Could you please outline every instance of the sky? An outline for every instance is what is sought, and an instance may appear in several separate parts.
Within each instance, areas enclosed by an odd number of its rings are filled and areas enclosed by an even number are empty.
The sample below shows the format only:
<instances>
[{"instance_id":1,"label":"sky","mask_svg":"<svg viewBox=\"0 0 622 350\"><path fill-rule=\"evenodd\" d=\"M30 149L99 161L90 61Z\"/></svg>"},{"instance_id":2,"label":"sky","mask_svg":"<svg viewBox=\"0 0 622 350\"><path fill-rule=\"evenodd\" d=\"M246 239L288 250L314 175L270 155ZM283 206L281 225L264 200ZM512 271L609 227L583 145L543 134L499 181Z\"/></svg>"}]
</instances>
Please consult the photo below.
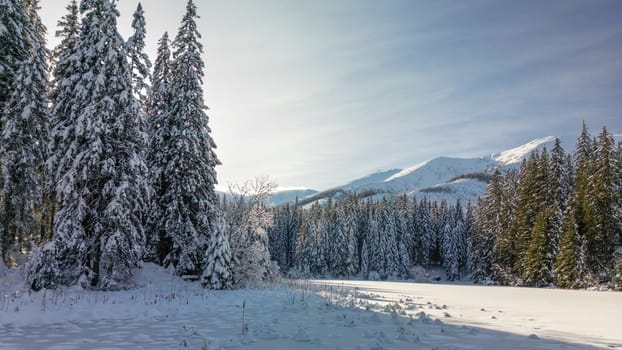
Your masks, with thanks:
<instances>
[{"instance_id":1,"label":"sky","mask_svg":"<svg viewBox=\"0 0 622 350\"><path fill-rule=\"evenodd\" d=\"M216 168L221 186L264 175L282 187L306 187L321 190L345 183L378 170L405 167L439 156L476 157L511 148L542 136L551 135L574 139L584 119L594 135L605 125L614 133L622 133L622 0L479 1L318 0L312 1L276 0L195 0L200 17L198 24L205 50L205 98L218 156L224 165ZM147 52L154 62L157 41L165 30L174 38L185 9L185 0L143 0L147 25ZM48 29L50 48L59 42L54 36L57 21L65 14L66 0L40 0L42 18ZM119 0L119 30L126 38L130 33L131 18L138 0Z\"/></svg>"}]
</instances>

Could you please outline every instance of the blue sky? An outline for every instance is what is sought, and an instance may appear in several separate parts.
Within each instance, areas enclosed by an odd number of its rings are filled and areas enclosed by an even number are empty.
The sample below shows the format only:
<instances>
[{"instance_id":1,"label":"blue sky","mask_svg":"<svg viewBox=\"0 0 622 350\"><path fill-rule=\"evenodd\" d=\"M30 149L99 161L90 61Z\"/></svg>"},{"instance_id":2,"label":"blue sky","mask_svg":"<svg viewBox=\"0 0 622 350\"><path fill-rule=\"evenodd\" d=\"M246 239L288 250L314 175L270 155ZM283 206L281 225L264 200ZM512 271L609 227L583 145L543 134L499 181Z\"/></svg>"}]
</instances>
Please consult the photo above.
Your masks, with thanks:
<instances>
[{"instance_id":1,"label":"blue sky","mask_svg":"<svg viewBox=\"0 0 622 350\"><path fill-rule=\"evenodd\" d=\"M205 92L213 134L223 166L217 168L221 185L265 174L282 186L304 186L319 189L335 186L380 169L403 168L437 156L478 156L513 147L541 136L552 135L575 138L583 119L595 134L605 124L615 133L622 133L622 0L496 1L396 1L348 0L288 1L217 1L195 0L200 13L199 30L203 35L206 65ZM166 29L174 37L186 3L181 0L145 0L149 56L154 60L156 41ZM53 35L56 21L64 14L64 0L41 0L41 14L50 33L49 44L57 43ZM127 36L136 0L120 0L120 31Z\"/></svg>"}]
</instances>

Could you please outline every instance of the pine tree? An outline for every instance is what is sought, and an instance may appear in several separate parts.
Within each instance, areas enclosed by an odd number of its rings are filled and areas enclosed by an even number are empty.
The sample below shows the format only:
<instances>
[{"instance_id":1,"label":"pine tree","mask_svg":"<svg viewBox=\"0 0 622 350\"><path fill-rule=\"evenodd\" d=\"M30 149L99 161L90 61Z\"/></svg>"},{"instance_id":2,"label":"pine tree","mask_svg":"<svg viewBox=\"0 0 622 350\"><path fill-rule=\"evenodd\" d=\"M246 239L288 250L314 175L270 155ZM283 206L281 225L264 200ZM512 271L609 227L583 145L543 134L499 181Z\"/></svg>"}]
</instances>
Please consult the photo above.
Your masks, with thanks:
<instances>
[{"instance_id":1,"label":"pine tree","mask_svg":"<svg viewBox=\"0 0 622 350\"><path fill-rule=\"evenodd\" d=\"M144 11L141 3L139 2L133 16L131 26L133 30L133 35L129 37L126 44L129 58L131 63L133 92L135 99L139 102L140 106L141 112L145 112L148 97L151 61L145 52L144 54L146 30L146 22L144 16Z\"/></svg>"},{"instance_id":2,"label":"pine tree","mask_svg":"<svg viewBox=\"0 0 622 350\"><path fill-rule=\"evenodd\" d=\"M283 241L284 239L284 247L285 252L283 268L287 270L293 266L295 259L296 235L300 228L301 216L302 214L298 204L297 198L295 202L291 208L288 204L287 219L284 228Z\"/></svg>"},{"instance_id":3,"label":"pine tree","mask_svg":"<svg viewBox=\"0 0 622 350\"><path fill-rule=\"evenodd\" d=\"M80 32L79 13L77 2L72 0L67 7L67 13L58 23L59 28L56 32L56 36L61 40L59 45L54 49L52 57L53 64L50 99L52 105L50 115L51 120L50 155L47 164L50 173L49 180L51 189L59 182L66 169L59 169L59 164L68 162L61 157L72 157L76 154L67 154L63 152L63 146L69 139L73 137L71 125L77 113L73 104L77 94L75 87L77 82L80 78L80 71L79 62L72 60L73 56L78 54L78 48Z\"/></svg>"},{"instance_id":4,"label":"pine tree","mask_svg":"<svg viewBox=\"0 0 622 350\"><path fill-rule=\"evenodd\" d=\"M442 256L443 266L446 271L448 280L453 280L461 278L463 269L461 265L466 255L466 232L464 215L461 206L460 201L458 200L454 209L453 208L454 213L447 222L443 231L442 248Z\"/></svg>"},{"instance_id":5,"label":"pine tree","mask_svg":"<svg viewBox=\"0 0 622 350\"><path fill-rule=\"evenodd\" d=\"M457 243L460 227L452 226L448 221L442 231L442 243L441 248L442 260L442 264L445 269L447 275L447 279L451 281L460 278L459 268L458 241Z\"/></svg>"},{"instance_id":6,"label":"pine tree","mask_svg":"<svg viewBox=\"0 0 622 350\"><path fill-rule=\"evenodd\" d=\"M155 199L150 208L148 223L146 258L151 261L158 261L161 265L169 252L171 242L160 222L164 213L164 209L158 199L165 195L167 183L163 171L166 167L167 160L163 155L162 150L166 143L171 142L171 135L166 127L171 111L171 55L169 44L168 34L165 32L159 42L153 74L153 80L147 105L147 131L149 139L148 145L147 158L151 183Z\"/></svg>"},{"instance_id":7,"label":"pine tree","mask_svg":"<svg viewBox=\"0 0 622 350\"><path fill-rule=\"evenodd\" d=\"M313 228L313 224L310 214L315 205L310 209L301 211L300 224L300 229L297 235L296 244L296 249L294 265L295 273L301 276L309 276L311 272L312 258L313 260L312 252L312 248L314 233L312 232Z\"/></svg>"},{"instance_id":8,"label":"pine tree","mask_svg":"<svg viewBox=\"0 0 622 350\"><path fill-rule=\"evenodd\" d=\"M546 207L547 184L546 181L546 171L543 165L546 154L544 149L542 157L537 151L532 153L528 161L524 162L520 170L519 181L517 189L517 207L515 219L513 223L513 230L516 234L516 242L515 249L509 253L514 256L514 267L511 273L526 279L528 252L533 235L533 231L537 214Z\"/></svg>"},{"instance_id":9,"label":"pine tree","mask_svg":"<svg viewBox=\"0 0 622 350\"><path fill-rule=\"evenodd\" d=\"M369 275L368 277L373 279L377 278L376 274L383 274L385 267L385 260L387 253L385 244L381 241L382 231L380 217L381 206L370 206L369 223L367 239L368 257L367 262Z\"/></svg>"},{"instance_id":10,"label":"pine tree","mask_svg":"<svg viewBox=\"0 0 622 350\"><path fill-rule=\"evenodd\" d=\"M579 288L583 286L583 282L585 271L585 265L583 250L584 250L583 241L578 234L577 226L575 220L575 207L571 199L564 214L563 221L562 232L559 255L557 256L555 265L556 269L556 279L558 287L567 288Z\"/></svg>"},{"instance_id":11,"label":"pine tree","mask_svg":"<svg viewBox=\"0 0 622 350\"><path fill-rule=\"evenodd\" d=\"M201 282L203 287L211 289L228 289L232 288L234 279L231 269L232 262L231 251L228 238L224 230L224 223L221 217L216 217L217 222L212 225L214 230L211 233L207 248L203 260L204 268L201 277Z\"/></svg>"},{"instance_id":12,"label":"pine tree","mask_svg":"<svg viewBox=\"0 0 622 350\"><path fill-rule=\"evenodd\" d=\"M319 239L317 242L322 245L321 249L324 253L323 255L325 259L323 263L323 268L321 274L332 272L334 270L337 257L336 228L337 230L335 210L332 199L330 197L323 207L321 218L318 224L319 228Z\"/></svg>"},{"instance_id":13,"label":"pine tree","mask_svg":"<svg viewBox=\"0 0 622 350\"><path fill-rule=\"evenodd\" d=\"M3 50L0 50L0 113L4 113L4 105L9 98L11 88L14 83L16 73L19 66L29 55L31 48L28 39L28 21L24 6L25 1L19 0L0 0L0 46ZM2 132L2 126L0 123L0 132Z\"/></svg>"},{"instance_id":14,"label":"pine tree","mask_svg":"<svg viewBox=\"0 0 622 350\"><path fill-rule=\"evenodd\" d=\"M75 61L81 63L78 70L74 72L76 79L74 88L77 92L73 100L70 115L64 127L66 135L56 149L59 154L59 182L56 190L59 207L56 217L54 240L36 253L28 267L28 279L33 289L77 282L79 276L83 286L98 289L120 289L133 285L133 269L139 265L144 249L143 215L148 199L148 187L145 183L146 168L140 156L143 138L138 117L138 106L131 93L131 74L124 42L117 30L116 21L119 14L111 0L83 0L79 7L84 15ZM59 269L47 275L45 264L52 260Z\"/></svg>"},{"instance_id":15,"label":"pine tree","mask_svg":"<svg viewBox=\"0 0 622 350\"><path fill-rule=\"evenodd\" d=\"M346 203L338 203L335 215L336 224L335 227L335 233L336 237L334 247L334 266L333 271L336 276L340 276L349 277L355 273L355 269L354 265L355 261L355 249L356 219L351 210L345 207Z\"/></svg>"},{"instance_id":16,"label":"pine tree","mask_svg":"<svg viewBox=\"0 0 622 350\"><path fill-rule=\"evenodd\" d=\"M307 250L308 248L307 256L309 263L309 270L311 274L318 276L325 274L327 270L326 261L326 254L329 253L325 250L326 244L322 240L322 223L323 211L320 205L317 203L311 207L308 218L308 229L309 235L307 243Z\"/></svg>"},{"instance_id":17,"label":"pine tree","mask_svg":"<svg viewBox=\"0 0 622 350\"><path fill-rule=\"evenodd\" d=\"M598 141L593 169L593 175L589 178L591 191L588 196L589 205L591 209L590 214L591 225L588 225L589 240L587 254L590 259L588 263L593 273L605 280L610 280L613 275L612 271L614 267L614 252L619 241L620 231L620 218L616 216L619 203L619 193L622 187L618 181L620 169L620 165L617 161L617 156L613 140L607 129L605 126L598 137Z\"/></svg>"},{"instance_id":18,"label":"pine tree","mask_svg":"<svg viewBox=\"0 0 622 350\"><path fill-rule=\"evenodd\" d=\"M219 248L209 247L210 254L204 254L210 242L220 242L220 238L210 236L221 235L219 225L221 213L214 187L217 182L215 167L220 163L214 151L216 146L211 136L203 98L202 79L204 65L201 56L203 49L195 20L198 18L194 3L189 1L177 35L173 43L174 59L171 69L171 86L172 96L170 112L163 116L162 123L158 125L161 133L155 132L151 146L151 164L162 164L162 168L157 170L159 185L156 191L156 200L161 214L156 224L156 232L162 232L158 243L160 256L164 265L172 264L179 275L198 274L205 268L210 269L203 271L203 279L209 281L209 286L227 286L226 281L216 282L217 279L226 275L209 275L219 272L210 268L218 264L214 261L203 261L205 257L223 262L227 262L226 255L230 255L223 243ZM222 257L213 255L222 253Z\"/></svg>"},{"instance_id":19,"label":"pine tree","mask_svg":"<svg viewBox=\"0 0 622 350\"><path fill-rule=\"evenodd\" d=\"M397 224L393 212L393 206L387 200L383 198L378 211L378 215L380 243L384 248L384 253L381 260L383 268L381 269L383 277L398 277L403 273L400 268L400 257L397 239Z\"/></svg>"},{"instance_id":20,"label":"pine tree","mask_svg":"<svg viewBox=\"0 0 622 350\"><path fill-rule=\"evenodd\" d=\"M37 13L39 3L34 0L21 2L21 8L24 12L26 21L22 29L25 33L24 38L28 51L22 61L18 63L10 93L4 105L4 109L0 115L1 134L0 153L0 162L2 170L2 191L0 207L0 234L1 240L0 251L6 260L9 249L17 248L16 244L22 247L29 241L34 240L38 241L48 235L41 221L43 196L45 192L45 162L48 151L47 147L49 134L49 115L47 95L47 61L49 53L45 47L45 29Z\"/></svg>"},{"instance_id":21,"label":"pine tree","mask_svg":"<svg viewBox=\"0 0 622 350\"><path fill-rule=\"evenodd\" d=\"M399 275L403 277L409 277L410 273L410 268L412 261L411 253L413 244L412 223L413 219L409 207L408 198L404 195L398 198L394 205L393 211L396 228L396 240L398 257L397 255L396 258L398 267Z\"/></svg>"},{"instance_id":22,"label":"pine tree","mask_svg":"<svg viewBox=\"0 0 622 350\"><path fill-rule=\"evenodd\" d=\"M578 235L585 238L586 242L590 242L593 228L590 199L591 194L593 190L590 178L593 173L594 153L593 145L585 123L583 122L581 131L574 154L575 170L574 190L573 197L575 219ZM591 270L592 262L587 260L588 270ZM587 248L586 254L589 254L589 248Z\"/></svg>"},{"instance_id":23,"label":"pine tree","mask_svg":"<svg viewBox=\"0 0 622 350\"><path fill-rule=\"evenodd\" d=\"M502 187L502 179L499 171L495 170L487 187L484 197L480 199L478 206L478 210L474 219L469 236L468 244L469 256L469 263L472 274L472 278L475 283L483 283L492 277L493 261L496 244L496 231L500 226L501 214L501 203L503 194Z\"/></svg>"},{"instance_id":24,"label":"pine tree","mask_svg":"<svg viewBox=\"0 0 622 350\"><path fill-rule=\"evenodd\" d=\"M547 215L546 211L542 211L537 214L532 233L530 244L527 252L525 264L525 269L523 273L525 278L525 282L529 285L539 287L547 285L551 279L551 270L550 270L546 260L546 235L548 230Z\"/></svg>"},{"instance_id":25,"label":"pine tree","mask_svg":"<svg viewBox=\"0 0 622 350\"><path fill-rule=\"evenodd\" d=\"M2 226L2 250L5 254L18 243L21 247L28 240L33 239L40 233L41 223L37 211L42 204L43 168L47 142L47 104L44 90L42 95L41 88L45 88L45 72L28 60L21 64L17 72L16 79L11 96L8 101L5 116L10 117L3 120L4 127L0 145L0 161L2 165L3 183L3 200L1 208L3 221Z\"/></svg>"}]
</instances>

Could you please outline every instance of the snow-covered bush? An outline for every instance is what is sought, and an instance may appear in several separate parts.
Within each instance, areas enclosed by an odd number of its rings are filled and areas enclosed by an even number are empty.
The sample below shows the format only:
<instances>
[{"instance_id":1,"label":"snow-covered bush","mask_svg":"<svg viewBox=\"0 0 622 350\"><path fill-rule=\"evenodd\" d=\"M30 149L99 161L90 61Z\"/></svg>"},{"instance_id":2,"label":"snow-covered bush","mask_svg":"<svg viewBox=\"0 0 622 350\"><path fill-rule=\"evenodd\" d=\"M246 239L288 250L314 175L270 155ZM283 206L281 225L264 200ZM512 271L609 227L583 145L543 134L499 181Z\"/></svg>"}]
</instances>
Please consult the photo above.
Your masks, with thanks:
<instances>
[{"instance_id":1,"label":"snow-covered bush","mask_svg":"<svg viewBox=\"0 0 622 350\"><path fill-rule=\"evenodd\" d=\"M271 281L278 277L278 265L271 263L267 230L272 223L272 216L270 210L263 204L276 186L264 178L258 178L251 181L247 181L243 184L235 186L230 186L230 201L225 206L226 230L229 235L229 240L233 256L233 270L235 286L241 288L261 282Z\"/></svg>"}]
</instances>

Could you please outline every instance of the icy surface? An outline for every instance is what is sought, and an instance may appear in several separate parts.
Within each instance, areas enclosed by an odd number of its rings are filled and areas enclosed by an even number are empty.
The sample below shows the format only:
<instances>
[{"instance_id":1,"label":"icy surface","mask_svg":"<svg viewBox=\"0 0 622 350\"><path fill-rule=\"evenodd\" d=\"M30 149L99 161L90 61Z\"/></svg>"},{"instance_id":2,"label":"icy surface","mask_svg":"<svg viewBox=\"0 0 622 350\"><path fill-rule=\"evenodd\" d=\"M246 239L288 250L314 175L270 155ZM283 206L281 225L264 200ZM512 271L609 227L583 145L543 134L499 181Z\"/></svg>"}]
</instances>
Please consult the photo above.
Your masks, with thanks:
<instances>
[{"instance_id":1,"label":"icy surface","mask_svg":"<svg viewBox=\"0 0 622 350\"><path fill-rule=\"evenodd\" d=\"M391 282L337 281L290 281L260 289L212 292L203 290L198 283L185 282L159 267L147 264L139 273L141 288L122 292L97 292L71 288L60 291L46 291L30 294L23 288L14 288L19 279L14 271L0 281L0 349L318 349L585 349L622 347L621 321L622 293L488 287Z\"/></svg>"}]
</instances>

